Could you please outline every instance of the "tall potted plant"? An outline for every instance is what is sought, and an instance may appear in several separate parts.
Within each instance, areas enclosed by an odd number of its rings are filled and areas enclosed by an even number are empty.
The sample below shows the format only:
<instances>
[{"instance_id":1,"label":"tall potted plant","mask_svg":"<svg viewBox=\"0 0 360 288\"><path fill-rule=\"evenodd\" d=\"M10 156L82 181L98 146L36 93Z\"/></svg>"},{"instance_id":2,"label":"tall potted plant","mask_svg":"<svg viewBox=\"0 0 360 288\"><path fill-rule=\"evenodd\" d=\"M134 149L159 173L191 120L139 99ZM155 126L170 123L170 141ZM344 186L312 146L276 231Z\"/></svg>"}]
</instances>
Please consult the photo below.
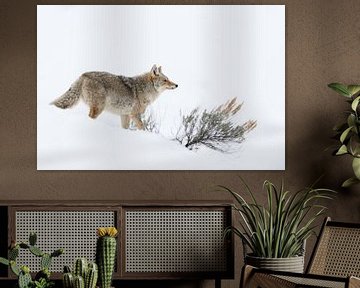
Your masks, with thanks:
<instances>
[{"instance_id":1,"label":"tall potted plant","mask_svg":"<svg viewBox=\"0 0 360 288\"><path fill-rule=\"evenodd\" d=\"M231 232L240 237L244 245L251 252L245 255L245 263L253 266L272 270L296 272L302 273L304 268L304 246L305 242L314 232L316 220L324 213L326 207L317 203L320 199L331 199L331 195L334 191L326 189L305 188L295 193L284 190L283 183L279 189L272 183L266 180L263 184L267 194L267 201L266 205L261 205L255 197L253 192L243 180L246 192L252 201L247 201L243 196L229 188L220 185L220 188L230 193L235 198L235 203L233 207L240 217L239 226L228 227L225 232L227 233Z\"/></svg>"},{"instance_id":2,"label":"tall potted plant","mask_svg":"<svg viewBox=\"0 0 360 288\"><path fill-rule=\"evenodd\" d=\"M339 140L339 144L333 154L337 156L350 155L352 159L352 167L354 176L343 182L342 186L345 187L360 183L360 85L346 85L339 83L332 83L327 86L339 94L345 97L351 108L346 113L346 121L334 127L336 133L335 137Z\"/></svg>"}]
</instances>

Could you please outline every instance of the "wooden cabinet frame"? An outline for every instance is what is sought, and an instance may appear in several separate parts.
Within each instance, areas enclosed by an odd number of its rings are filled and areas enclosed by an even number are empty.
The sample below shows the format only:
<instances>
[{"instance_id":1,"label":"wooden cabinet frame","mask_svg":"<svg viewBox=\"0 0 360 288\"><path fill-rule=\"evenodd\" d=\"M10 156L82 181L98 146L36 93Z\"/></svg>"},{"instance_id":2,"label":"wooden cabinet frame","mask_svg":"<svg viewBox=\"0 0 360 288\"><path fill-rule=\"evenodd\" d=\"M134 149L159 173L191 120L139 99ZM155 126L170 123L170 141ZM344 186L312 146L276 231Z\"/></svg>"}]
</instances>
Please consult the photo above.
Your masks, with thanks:
<instances>
[{"instance_id":1,"label":"wooden cabinet frame","mask_svg":"<svg viewBox=\"0 0 360 288\"><path fill-rule=\"evenodd\" d=\"M231 203L227 203L220 201L188 201L182 202L178 201L174 202L150 202L130 201L122 202L78 201L74 202L60 201L47 202L45 201L29 201L25 202L13 201L14 202L0 203L0 214L6 214L5 209L7 212L8 231L6 241L8 245L15 239L15 216L16 211L110 211L114 211L116 216L115 222L120 234L118 238L118 244L117 263L117 268L113 279L137 279L141 280L152 279L234 279L234 239L233 234L226 242L226 255L227 267L226 271L216 272L171 272L154 273L150 272L144 273L125 272L125 265L126 254L125 247L125 215L126 211L150 210L177 210L200 210L213 210L224 211L227 220L226 224L231 227L234 214L231 208ZM3 279L13 279L12 273L8 271L7 275L0 276ZM54 273L53 278L61 278L61 273ZM4 244L4 240L0 239L0 243Z\"/></svg>"}]
</instances>

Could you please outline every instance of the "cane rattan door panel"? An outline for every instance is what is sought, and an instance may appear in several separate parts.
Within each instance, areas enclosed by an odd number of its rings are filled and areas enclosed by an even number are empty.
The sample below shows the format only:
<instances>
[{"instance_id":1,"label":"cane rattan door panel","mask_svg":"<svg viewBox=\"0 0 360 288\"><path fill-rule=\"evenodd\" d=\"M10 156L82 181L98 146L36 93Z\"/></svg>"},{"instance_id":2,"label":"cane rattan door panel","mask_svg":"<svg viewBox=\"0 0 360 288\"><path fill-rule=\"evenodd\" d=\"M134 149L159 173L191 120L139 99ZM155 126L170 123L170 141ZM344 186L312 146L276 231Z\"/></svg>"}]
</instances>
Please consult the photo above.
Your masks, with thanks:
<instances>
[{"instance_id":1,"label":"cane rattan door panel","mask_svg":"<svg viewBox=\"0 0 360 288\"><path fill-rule=\"evenodd\" d=\"M124 216L125 225L124 230L124 257L123 262L125 275L152 275L191 274L201 273L206 274L224 274L228 271L229 259L229 250L223 236L224 230L229 224L227 211L223 209L194 209L190 208L184 209L175 208L139 209L133 208L125 209Z\"/></svg>"},{"instance_id":2,"label":"cane rattan door panel","mask_svg":"<svg viewBox=\"0 0 360 288\"><path fill-rule=\"evenodd\" d=\"M84 257L91 261L95 261L96 235L96 227L116 226L115 221L115 211L79 211L75 210L69 211L28 211L24 210L15 212L15 221L16 225L15 232L15 238L17 242L23 241L27 243L30 232L36 231L37 235L37 246L45 252L50 253L59 248L63 248L65 253L53 260L50 269L53 272L62 272L64 265L72 266L75 258ZM31 271L40 271L40 259L28 252L21 249L17 260L19 264L28 265Z\"/></svg>"}]
</instances>

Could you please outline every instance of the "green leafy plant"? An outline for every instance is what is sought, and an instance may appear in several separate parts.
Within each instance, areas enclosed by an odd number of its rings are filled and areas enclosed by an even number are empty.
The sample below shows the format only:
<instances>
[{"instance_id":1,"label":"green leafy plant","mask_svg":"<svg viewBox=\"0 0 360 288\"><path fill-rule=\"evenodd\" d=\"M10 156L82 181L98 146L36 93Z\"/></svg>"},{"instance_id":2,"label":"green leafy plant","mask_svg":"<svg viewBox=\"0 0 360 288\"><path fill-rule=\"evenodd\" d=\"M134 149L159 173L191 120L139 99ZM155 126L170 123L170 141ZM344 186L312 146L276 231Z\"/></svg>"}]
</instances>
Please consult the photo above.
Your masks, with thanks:
<instances>
[{"instance_id":1,"label":"green leafy plant","mask_svg":"<svg viewBox=\"0 0 360 288\"><path fill-rule=\"evenodd\" d=\"M284 190L283 182L278 190L270 181L265 181L263 186L267 194L267 201L266 206L261 205L255 198L253 193L247 184L241 179L245 187L245 191L250 196L251 202L247 201L238 193L224 186L218 186L223 190L227 191L233 196L237 203L232 206L240 214L239 228L234 226L228 227L225 231L225 235L231 232L238 236L242 239L244 244L248 246L252 252L252 256L258 257L275 258L286 258L301 255L304 243L314 232L316 226L315 221L320 216L324 214L326 207L318 204L318 200L325 199L332 199L331 195L335 192L328 189L323 189L305 188L295 193Z\"/></svg>"},{"instance_id":2,"label":"green leafy plant","mask_svg":"<svg viewBox=\"0 0 360 288\"><path fill-rule=\"evenodd\" d=\"M42 279L38 279L40 280L38 281L35 280L33 283L33 287L36 288L50 288L54 286L54 282L50 282L44 278L40 278Z\"/></svg>"},{"instance_id":3,"label":"green leafy plant","mask_svg":"<svg viewBox=\"0 0 360 288\"><path fill-rule=\"evenodd\" d=\"M18 288L51 288L54 284L50 279L51 274L49 270L53 257L57 257L63 254L63 249L58 249L49 254L44 252L36 246L37 238L36 233L30 233L29 239L29 243L19 242L20 243L12 242L8 252L8 259L0 257L0 263L5 265L10 266L11 271L18 277ZM35 276L34 281L31 276L29 267L25 265L19 266L16 262L20 249L27 250L35 256L39 257L41 259L40 262L41 269Z\"/></svg>"},{"instance_id":4,"label":"green leafy plant","mask_svg":"<svg viewBox=\"0 0 360 288\"><path fill-rule=\"evenodd\" d=\"M338 83L332 83L327 86L339 94L345 97L347 102L350 104L350 109L346 112L347 118L345 122L338 125L333 128L336 133L336 138L340 141L339 145L333 154L337 156L346 155L350 155L352 158L352 165L354 176L346 180L342 185L344 187L348 187L354 184L360 183L360 106L360 85L346 85Z\"/></svg>"}]
</instances>

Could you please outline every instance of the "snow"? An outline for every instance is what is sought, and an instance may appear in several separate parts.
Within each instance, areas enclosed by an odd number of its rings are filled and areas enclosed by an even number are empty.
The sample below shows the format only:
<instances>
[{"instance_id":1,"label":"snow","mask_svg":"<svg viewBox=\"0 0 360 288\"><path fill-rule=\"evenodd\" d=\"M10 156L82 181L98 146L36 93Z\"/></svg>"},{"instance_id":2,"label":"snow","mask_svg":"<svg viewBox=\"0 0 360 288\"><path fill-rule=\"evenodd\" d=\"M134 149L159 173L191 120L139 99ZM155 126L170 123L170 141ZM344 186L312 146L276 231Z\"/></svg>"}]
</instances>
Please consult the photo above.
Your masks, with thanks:
<instances>
[{"instance_id":1,"label":"snow","mask_svg":"<svg viewBox=\"0 0 360 288\"><path fill-rule=\"evenodd\" d=\"M38 170L45 170L226 170L257 169L262 158L269 158L264 155L257 155L257 150L261 144L258 137L249 136L236 153L226 154L203 147L197 151L191 151L175 141L158 134L144 131L120 129L120 119L109 113L100 115L95 121L87 116L87 107L82 103L70 110L61 110L53 106L47 105L47 109L43 108L46 113L47 122L38 122L38 131L48 131L44 136L38 140ZM275 163L281 155L274 150L272 156ZM279 143L272 143L267 140L267 145L276 149ZM46 129L51 122L52 131ZM273 168L273 166L267 167L260 163L262 168ZM258 161L252 161L255 155ZM73 123L82 123L76 125Z\"/></svg>"},{"instance_id":2,"label":"snow","mask_svg":"<svg viewBox=\"0 0 360 288\"><path fill-rule=\"evenodd\" d=\"M136 6L64 6L38 5L38 62L37 169L42 170L284 170L285 164L285 10L281 5L269 6L265 5L187 6L146 5ZM161 134L120 129L120 117L109 113L102 113L95 121L88 117L88 107L82 102L72 109L62 110L48 104L64 93L81 73L88 71L107 71L111 73L131 76L148 71L154 63L163 65L163 72L173 81L179 84L179 88L165 92L150 106L161 126ZM198 106L202 109L211 109L234 97L244 104L235 121L241 124L249 120L257 120L257 127L247 135L245 142L232 148L235 152L230 154L218 152L202 147L196 151L190 151L172 139L180 118L180 111L187 112Z\"/></svg>"}]
</instances>

